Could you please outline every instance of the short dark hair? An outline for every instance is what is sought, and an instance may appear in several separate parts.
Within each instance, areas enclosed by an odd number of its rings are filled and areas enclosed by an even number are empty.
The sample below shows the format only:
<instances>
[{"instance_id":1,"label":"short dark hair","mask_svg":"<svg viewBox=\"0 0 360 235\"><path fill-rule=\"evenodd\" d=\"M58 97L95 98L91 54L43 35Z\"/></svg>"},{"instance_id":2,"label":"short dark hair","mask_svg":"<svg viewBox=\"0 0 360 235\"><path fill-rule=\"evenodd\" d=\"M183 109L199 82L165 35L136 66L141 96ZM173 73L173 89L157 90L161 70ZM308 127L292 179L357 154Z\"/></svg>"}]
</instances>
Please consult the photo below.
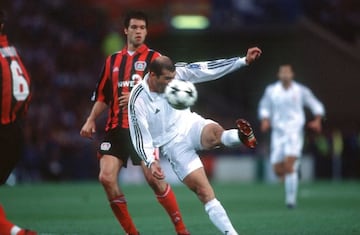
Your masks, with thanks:
<instances>
[{"instance_id":1,"label":"short dark hair","mask_svg":"<svg viewBox=\"0 0 360 235\"><path fill-rule=\"evenodd\" d=\"M174 72L176 69L175 65L174 64L170 58L165 56L160 56L151 62L149 66L149 72L153 72L154 73L158 76L162 75L164 69L170 71L170 72Z\"/></svg>"},{"instance_id":2,"label":"short dark hair","mask_svg":"<svg viewBox=\"0 0 360 235\"><path fill-rule=\"evenodd\" d=\"M144 12L140 11L131 11L127 13L124 19L124 27L127 28L128 28L130 24L130 20L133 19L144 20L147 28L148 24L148 18L146 14Z\"/></svg>"}]
</instances>

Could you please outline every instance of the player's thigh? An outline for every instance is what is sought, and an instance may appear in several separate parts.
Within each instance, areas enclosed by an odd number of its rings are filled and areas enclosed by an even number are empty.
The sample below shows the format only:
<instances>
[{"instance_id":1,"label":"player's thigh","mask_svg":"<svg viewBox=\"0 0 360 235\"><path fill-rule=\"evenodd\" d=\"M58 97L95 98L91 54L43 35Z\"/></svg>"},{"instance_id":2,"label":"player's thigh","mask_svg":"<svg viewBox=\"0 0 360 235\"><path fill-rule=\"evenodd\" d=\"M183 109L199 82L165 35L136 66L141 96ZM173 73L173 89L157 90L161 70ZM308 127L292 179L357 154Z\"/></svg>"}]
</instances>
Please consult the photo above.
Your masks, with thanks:
<instances>
[{"instance_id":1,"label":"player's thigh","mask_svg":"<svg viewBox=\"0 0 360 235\"><path fill-rule=\"evenodd\" d=\"M220 144L220 140L223 129L219 124L214 121L210 119L206 119L196 113L192 113L191 118L189 121L189 124L187 128L186 127L182 133L181 131L182 138L190 145L196 150L211 149Z\"/></svg>"},{"instance_id":2,"label":"player's thigh","mask_svg":"<svg viewBox=\"0 0 360 235\"><path fill-rule=\"evenodd\" d=\"M199 168L204 167L193 145L189 141L189 140L182 136L177 136L174 140L160 148L160 154L168 160L174 172L178 177L180 181L183 181L185 177L189 175L192 172Z\"/></svg>"},{"instance_id":3,"label":"player's thigh","mask_svg":"<svg viewBox=\"0 0 360 235\"><path fill-rule=\"evenodd\" d=\"M208 150L208 149L212 149L217 146L221 145L221 136L224 131L223 127L218 124L219 123L209 121L203 128L201 134L201 142L202 148Z\"/></svg>"},{"instance_id":4,"label":"player's thigh","mask_svg":"<svg viewBox=\"0 0 360 235\"><path fill-rule=\"evenodd\" d=\"M100 181L117 181L117 178L121 168L122 168L123 164L123 161L120 159L114 156L110 155L103 155L100 159L100 170L99 177Z\"/></svg>"},{"instance_id":5,"label":"player's thigh","mask_svg":"<svg viewBox=\"0 0 360 235\"><path fill-rule=\"evenodd\" d=\"M202 167L193 171L184 178L183 183L190 189L194 192L196 193L199 198L204 204L211 200L215 198L215 195L212 187L210 184L203 167Z\"/></svg>"}]
</instances>

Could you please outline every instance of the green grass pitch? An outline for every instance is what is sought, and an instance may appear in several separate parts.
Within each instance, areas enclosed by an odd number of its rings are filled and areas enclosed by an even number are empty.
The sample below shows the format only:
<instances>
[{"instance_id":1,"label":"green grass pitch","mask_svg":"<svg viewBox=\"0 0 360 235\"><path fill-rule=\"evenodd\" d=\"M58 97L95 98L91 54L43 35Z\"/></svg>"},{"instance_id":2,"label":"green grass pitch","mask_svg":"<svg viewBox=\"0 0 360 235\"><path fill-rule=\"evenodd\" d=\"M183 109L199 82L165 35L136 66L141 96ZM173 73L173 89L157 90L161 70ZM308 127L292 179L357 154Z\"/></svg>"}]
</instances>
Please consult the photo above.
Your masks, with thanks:
<instances>
[{"instance_id":1,"label":"green grass pitch","mask_svg":"<svg viewBox=\"0 0 360 235\"><path fill-rule=\"evenodd\" d=\"M360 234L360 183L354 181L342 183L321 182L302 184L300 186L298 207L294 210L286 209L283 202L283 187L279 184L250 183L246 184L214 184L217 197L225 207L234 225L241 234L248 235L322 235L355 235ZM21 226L36 229L40 235L56 235L60 234L69 235L92 234L101 235L124 234L113 216L102 188L98 182L76 183L19 185L13 187L0 187L0 201L6 210L9 218ZM128 185L123 187L126 194L130 211L137 226L142 235L164 235L175 234L169 219L154 197L152 192L147 185ZM193 235L213 235L220 234L207 217L203 207L193 193L183 186L173 186L187 226Z\"/></svg>"}]
</instances>

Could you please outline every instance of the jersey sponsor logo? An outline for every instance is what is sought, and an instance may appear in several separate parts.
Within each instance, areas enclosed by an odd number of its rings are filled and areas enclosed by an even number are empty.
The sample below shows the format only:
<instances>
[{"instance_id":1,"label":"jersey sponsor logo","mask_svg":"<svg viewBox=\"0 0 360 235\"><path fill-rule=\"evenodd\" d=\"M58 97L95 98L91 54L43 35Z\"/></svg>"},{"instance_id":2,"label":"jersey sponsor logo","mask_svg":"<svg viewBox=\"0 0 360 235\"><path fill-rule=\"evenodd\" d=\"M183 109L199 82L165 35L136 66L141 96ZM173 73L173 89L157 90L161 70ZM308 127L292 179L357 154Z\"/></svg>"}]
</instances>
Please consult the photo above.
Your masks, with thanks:
<instances>
[{"instance_id":1,"label":"jersey sponsor logo","mask_svg":"<svg viewBox=\"0 0 360 235\"><path fill-rule=\"evenodd\" d=\"M133 87L137 84L136 81L119 81L118 84L118 88L123 87Z\"/></svg>"},{"instance_id":2,"label":"jersey sponsor logo","mask_svg":"<svg viewBox=\"0 0 360 235\"><path fill-rule=\"evenodd\" d=\"M147 64L145 61L138 61L134 63L134 67L136 71L145 71Z\"/></svg>"},{"instance_id":3,"label":"jersey sponsor logo","mask_svg":"<svg viewBox=\"0 0 360 235\"><path fill-rule=\"evenodd\" d=\"M130 81L119 81L118 84L118 88L123 87L133 87L137 84L142 81L142 77L138 74L133 74Z\"/></svg>"},{"instance_id":4,"label":"jersey sponsor logo","mask_svg":"<svg viewBox=\"0 0 360 235\"><path fill-rule=\"evenodd\" d=\"M102 144L101 142L100 149L104 151L108 151L111 147L111 143L107 142L103 142Z\"/></svg>"}]
</instances>

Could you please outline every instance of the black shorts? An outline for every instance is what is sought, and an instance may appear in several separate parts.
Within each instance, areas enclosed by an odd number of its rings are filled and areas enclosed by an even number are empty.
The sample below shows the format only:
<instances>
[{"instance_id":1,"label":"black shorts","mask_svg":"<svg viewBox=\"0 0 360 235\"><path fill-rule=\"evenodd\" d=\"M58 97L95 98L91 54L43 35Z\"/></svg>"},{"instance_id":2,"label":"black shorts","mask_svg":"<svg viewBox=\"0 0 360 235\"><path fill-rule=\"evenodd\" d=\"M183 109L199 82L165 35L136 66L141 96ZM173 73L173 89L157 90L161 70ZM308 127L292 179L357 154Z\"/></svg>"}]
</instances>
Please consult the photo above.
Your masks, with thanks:
<instances>
[{"instance_id":1,"label":"black shorts","mask_svg":"<svg viewBox=\"0 0 360 235\"><path fill-rule=\"evenodd\" d=\"M0 125L0 148L1 152L0 159L0 186L6 183L8 177L16 166L16 165L20 160L23 153L24 143L23 126L19 123L13 123L15 124Z\"/></svg>"},{"instance_id":2,"label":"black shorts","mask_svg":"<svg viewBox=\"0 0 360 235\"><path fill-rule=\"evenodd\" d=\"M102 142L100 143L98 151L101 155L111 155L116 157L122 160L124 164L126 168L129 157L131 158L133 165L140 165L142 160L137 154L132 144L129 129L126 129L118 127L117 128L109 130L106 134Z\"/></svg>"}]
</instances>

